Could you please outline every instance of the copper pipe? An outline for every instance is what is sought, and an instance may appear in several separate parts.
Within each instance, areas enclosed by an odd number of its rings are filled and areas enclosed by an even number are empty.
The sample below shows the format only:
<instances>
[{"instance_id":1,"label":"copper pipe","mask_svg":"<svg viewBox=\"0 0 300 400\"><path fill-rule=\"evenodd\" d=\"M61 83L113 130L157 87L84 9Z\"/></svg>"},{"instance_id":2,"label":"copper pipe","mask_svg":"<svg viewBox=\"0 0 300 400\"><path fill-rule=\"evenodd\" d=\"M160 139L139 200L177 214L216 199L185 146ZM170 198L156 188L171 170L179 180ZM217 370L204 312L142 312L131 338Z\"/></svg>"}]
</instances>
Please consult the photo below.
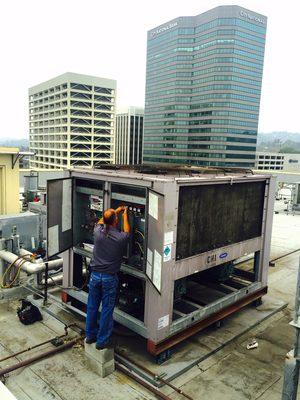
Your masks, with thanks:
<instances>
[{"instance_id":1,"label":"copper pipe","mask_svg":"<svg viewBox=\"0 0 300 400\"><path fill-rule=\"evenodd\" d=\"M68 335L68 333L66 333L48 340L30 347L27 348L18 352L5 357L1 359L0 358L0 362L6 361L8 359L12 358L29 351L46 344L50 343L54 340L56 339L60 339Z\"/></svg>"},{"instance_id":2,"label":"copper pipe","mask_svg":"<svg viewBox=\"0 0 300 400\"><path fill-rule=\"evenodd\" d=\"M168 386L178 393L190 400L194 399L180 389L172 384L168 381L162 378L138 362L134 360L130 357L122 352L115 350L115 353L121 357L122 357L145 372L156 380L157 380L164 384Z\"/></svg>"},{"instance_id":3,"label":"copper pipe","mask_svg":"<svg viewBox=\"0 0 300 400\"><path fill-rule=\"evenodd\" d=\"M151 392L156 395L159 399L166 400L171 400L171 398L167 396L163 393L146 382L140 378L129 371L120 364L117 361L116 364L116 368L123 373L131 378Z\"/></svg>"},{"instance_id":4,"label":"copper pipe","mask_svg":"<svg viewBox=\"0 0 300 400\"><path fill-rule=\"evenodd\" d=\"M8 367L0 370L0 377L1 377L13 371L23 367L31 364L35 362L61 352L65 350L70 348L80 340L81 340L81 336L79 339L77 336L77 338L70 341L56 348L50 350L46 352L39 354L38 355L15 364Z\"/></svg>"}]
</instances>

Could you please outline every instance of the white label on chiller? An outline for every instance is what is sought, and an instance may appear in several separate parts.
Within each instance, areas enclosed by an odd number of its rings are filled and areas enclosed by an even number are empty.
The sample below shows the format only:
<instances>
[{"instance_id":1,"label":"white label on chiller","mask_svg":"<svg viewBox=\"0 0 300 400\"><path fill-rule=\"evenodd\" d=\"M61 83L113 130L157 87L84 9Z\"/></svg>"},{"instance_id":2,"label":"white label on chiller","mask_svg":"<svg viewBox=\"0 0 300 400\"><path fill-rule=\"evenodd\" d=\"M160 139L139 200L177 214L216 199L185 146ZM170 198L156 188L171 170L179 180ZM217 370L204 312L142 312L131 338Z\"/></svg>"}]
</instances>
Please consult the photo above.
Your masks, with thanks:
<instances>
[{"instance_id":1,"label":"white label on chiller","mask_svg":"<svg viewBox=\"0 0 300 400\"><path fill-rule=\"evenodd\" d=\"M162 257L158 251L156 250L154 250L154 257L153 274L153 278L152 280L155 287L160 291L161 287L161 269Z\"/></svg>"},{"instance_id":2,"label":"white label on chiller","mask_svg":"<svg viewBox=\"0 0 300 400\"><path fill-rule=\"evenodd\" d=\"M158 196L150 192L149 195L149 213L153 218L158 219Z\"/></svg>"},{"instance_id":3,"label":"white label on chiller","mask_svg":"<svg viewBox=\"0 0 300 400\"><path fill-rule=\"evenodd\" d=\"M165 232L164 237L164 245L171 244L173 243L174 238L173 231L169 231L171 232Z\"/></svg>"},{"instance_id":4,"label":"white label on chiller","mask_svg":"<svg viewBox=\"0 0 300 400\"><path fill-rule=\"evenodd\" d=\"M169 324L169 315L170 314L166 315L158 319L158 330L162 329L168 326Z\"/></svg>"},{"instance_id":5,"label":"white label on chiller","mask_svg":"<svg viewBox=\"0 0 300 400\"><path fill-rule=\"evenodd\" d=\"M146 270L146 274L151 280L152 278L152 266L147 260Z\"/></svg>"}]
</instances>

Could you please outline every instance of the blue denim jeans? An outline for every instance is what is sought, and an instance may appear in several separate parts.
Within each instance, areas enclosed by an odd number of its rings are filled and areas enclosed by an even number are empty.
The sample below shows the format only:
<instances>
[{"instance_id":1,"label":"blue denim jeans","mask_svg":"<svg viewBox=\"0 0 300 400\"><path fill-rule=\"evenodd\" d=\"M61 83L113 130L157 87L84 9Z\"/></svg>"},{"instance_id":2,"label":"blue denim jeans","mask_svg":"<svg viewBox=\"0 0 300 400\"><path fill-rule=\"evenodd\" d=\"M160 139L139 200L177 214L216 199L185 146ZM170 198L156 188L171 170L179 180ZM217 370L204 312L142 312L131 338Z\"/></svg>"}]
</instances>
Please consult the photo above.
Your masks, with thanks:
<instances>
[{"instance_id":1,"label":"blue denim jeans","mask_svg":"<svg viewBox=\"0 0 300 400\"><path fill-rule=\"evenodd\" d=\"M113 330L113 311L115 306L118 284L118 279L117 275L106 274L98 272L92 272L89 283L89 291L87 308L86 327L86 335L87 339L96 339L98 345L106 345L108 342ZM97 319L101 301L102 303L101 315L99 321L99 330L97 324Z\"/></svg>"}]
</instances>

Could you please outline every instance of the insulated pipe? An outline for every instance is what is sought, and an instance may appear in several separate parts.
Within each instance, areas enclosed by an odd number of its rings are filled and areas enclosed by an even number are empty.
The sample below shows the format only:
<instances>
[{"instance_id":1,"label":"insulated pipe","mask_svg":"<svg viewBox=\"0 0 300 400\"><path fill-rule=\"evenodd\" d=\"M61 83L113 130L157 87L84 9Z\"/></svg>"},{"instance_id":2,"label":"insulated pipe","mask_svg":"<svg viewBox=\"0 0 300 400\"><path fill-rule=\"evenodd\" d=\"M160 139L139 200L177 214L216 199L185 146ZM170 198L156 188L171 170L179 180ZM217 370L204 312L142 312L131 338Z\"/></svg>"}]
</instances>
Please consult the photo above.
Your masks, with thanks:
<instances>
[{"instance_id":1,"label":"insulated pipe","mask_svg":"<svg viewBox=\"0 0 300 400\"><path fill-rule=\"evenodd\" d=\"M23 248L20 248L20 255L23 255L21 256L26 255L33 255L33 253Z\"/></svg>"},{"instance_id":2,"label":"insulated pipe","mask_svg":"<svg viewBox=\"0 0 300 400\"><path fill-rule=\"evenodd\" d=\"M57 283L63 282L62 281L63 277L63 273L59 273L59 274L49 277L48 276L47 284L48 282L48 286L55 285ZM84 270L82 272L84 277L86 274L86 269L82 269ZM45 279L42 279L41 284L44 285L45 283Z\"/></svg>"},{"instance_id":3,"label":"insulated pipe","mask_svg":"<svg viewBox=\"0 0 300 400\"><path fill-rule=\"evenodd\" d=\"M48 286L51 286L56 284L57 283L61 283L63 278L63 274L61 273L59 274L54 276L50 278L51 277L48 277L47 282ZM41 284L44 285L45 283L45 279L42 279Z\"/></svg>"},{"instance_id":4,"label":"insulated pipe","mask_svg":"<svg viewBox=\"0 0 300 400\"><path fill-rule=\"evenodd\" d=\"M44 262L36 262L24 261L24 258L21 258L21 259L15 262L15 266L19 268L20 262L25 262L24 263L21 268L21 269L29 274L35 274L44 271L46 267ZM13 263L18 257L18 256L12 253L5 250L1 250L0 253L0 258L9 263ZM61 258L56 260L52 260L48 262L49 268L49 270L58 269L56 268L62 267L63 263L63 259Z\"/></svg>"}]
</instances>

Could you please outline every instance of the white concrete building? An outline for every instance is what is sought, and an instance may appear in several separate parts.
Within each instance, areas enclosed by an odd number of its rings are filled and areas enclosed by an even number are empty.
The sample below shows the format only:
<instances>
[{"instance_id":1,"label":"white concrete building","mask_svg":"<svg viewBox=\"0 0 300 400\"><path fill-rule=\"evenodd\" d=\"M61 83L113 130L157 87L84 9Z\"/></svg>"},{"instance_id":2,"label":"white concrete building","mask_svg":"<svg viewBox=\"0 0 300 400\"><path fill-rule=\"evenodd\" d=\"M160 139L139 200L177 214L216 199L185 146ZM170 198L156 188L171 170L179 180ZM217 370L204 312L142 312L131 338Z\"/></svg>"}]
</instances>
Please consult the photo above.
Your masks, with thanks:
<instances>
[{"instance_id":1,"label":"white concrete building","mask_svg":"<svg viewBox=\"0 0 300 400\"><path fill-rule=\"evenodd\" d=\"M130 165L143 163L142 162L143 128L144 114L144 108L138 107L130 107L118 110L116 118L116 163Z\"/></svg>"},{"instance_id":2,"label":"white concrete building","mask_svg":"<svg viewBox=\"0 0 300 400\"><path fill-rule=\"evenodd\" d=\"M115 115L116 81L114 80L67 72L55 78L37 85L29 89L29 126L30 150L37 154L30 160L30 167L47 168L94 167L104 164L114 163Z\"/></svg>"},{"instance_id":3,"label":"white concrete building","mask_svg":"<svg viewBox=\"0 0 300 400\"><path fill-rule=\"evenodd\" d=\"M280 170L290 172L300 172L300 154L279 153L273 152L256 152L256 169L261 170Z\"/></svg>"}]
</instances>

